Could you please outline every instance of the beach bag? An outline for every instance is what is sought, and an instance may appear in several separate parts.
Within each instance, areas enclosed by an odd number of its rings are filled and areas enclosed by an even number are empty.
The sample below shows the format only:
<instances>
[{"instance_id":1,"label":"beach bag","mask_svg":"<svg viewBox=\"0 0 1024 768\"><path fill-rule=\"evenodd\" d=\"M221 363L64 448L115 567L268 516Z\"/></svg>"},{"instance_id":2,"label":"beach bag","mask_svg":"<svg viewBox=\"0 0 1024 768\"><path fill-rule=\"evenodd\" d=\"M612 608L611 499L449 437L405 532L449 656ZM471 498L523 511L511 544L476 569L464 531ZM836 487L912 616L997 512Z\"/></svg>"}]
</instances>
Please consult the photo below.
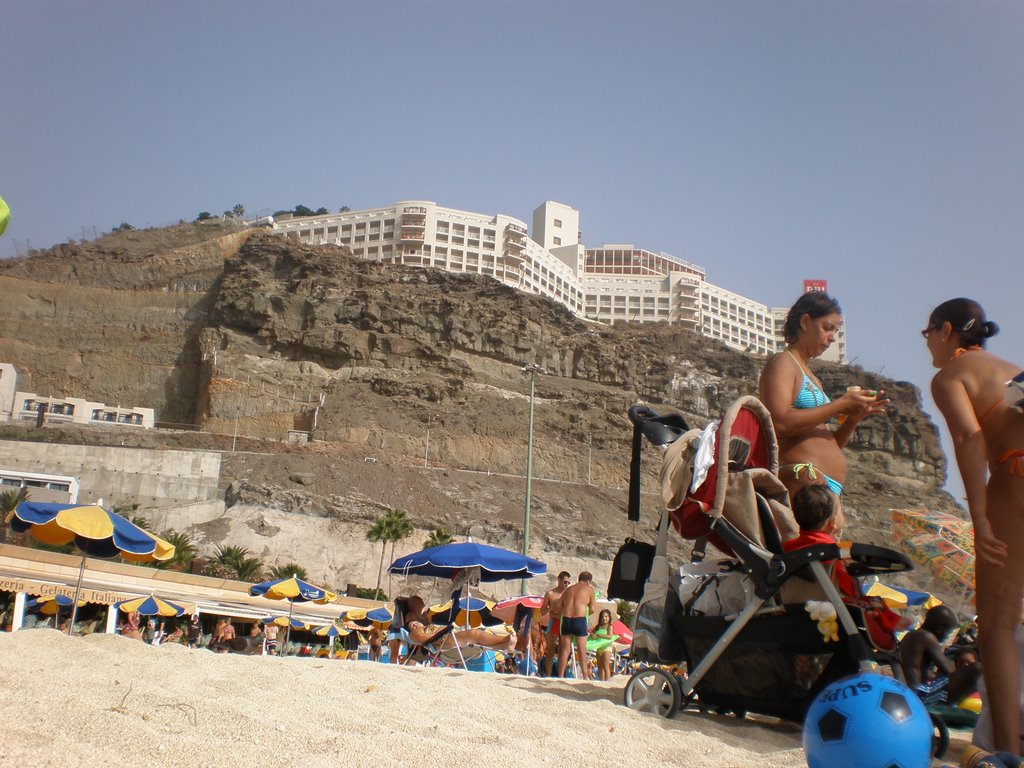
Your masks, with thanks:
<instances>
[{"instance_id":1,"label":"beach bag","mask_svg":"<svg viewBox=\"0 0 1024 768\"><path fill-rule=\"evenodd\" d=\"M651 573L656 550L656 545L627 538L614 558L607 590L608 599L621 599L637 602L641 601L644 595L644 585Z\"/></svg>"},{"instance_id":2,"label":"beach bag","mask_svg":"<svg viewBox=\"0 0 1024 768\"><path fill-rule=\"evenodd\" d=\"M693 562L681 566L673 579L675 588L685 615L708 616L726 616L739 613L746 604L746 596L744 588L744 574L730 563L708 562Z\"/></svg>"}]
</instances>

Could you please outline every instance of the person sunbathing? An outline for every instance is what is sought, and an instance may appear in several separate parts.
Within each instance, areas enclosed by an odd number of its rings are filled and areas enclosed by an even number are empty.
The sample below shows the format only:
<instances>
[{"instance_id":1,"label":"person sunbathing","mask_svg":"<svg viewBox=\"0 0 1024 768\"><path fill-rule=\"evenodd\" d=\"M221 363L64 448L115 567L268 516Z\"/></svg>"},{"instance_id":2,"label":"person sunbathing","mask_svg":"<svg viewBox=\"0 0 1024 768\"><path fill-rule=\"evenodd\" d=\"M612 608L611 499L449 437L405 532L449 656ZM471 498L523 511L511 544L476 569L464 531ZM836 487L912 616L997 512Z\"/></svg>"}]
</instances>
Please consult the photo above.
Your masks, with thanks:
<instances>
[{"instance_id":1,"label":"person sunbathing","mask_svg":"<svg viewBox=\"0 0 1024 768\"><path fill-rule=\"evenodd\" d=\"M513 630L510 634L497 634L481 628L459 629L444 635L432 643L431 640L441 628L430 624L426 616L426 604L420 596L414 595L407 598L401 603L405 620L405 626L411 641L416 644L424 644L431 643L431 650L437 651L455 648L456 644L462 646L473 644L501 651L512 651L516 644L516 634Z\"/></svg>"}]
</instances>

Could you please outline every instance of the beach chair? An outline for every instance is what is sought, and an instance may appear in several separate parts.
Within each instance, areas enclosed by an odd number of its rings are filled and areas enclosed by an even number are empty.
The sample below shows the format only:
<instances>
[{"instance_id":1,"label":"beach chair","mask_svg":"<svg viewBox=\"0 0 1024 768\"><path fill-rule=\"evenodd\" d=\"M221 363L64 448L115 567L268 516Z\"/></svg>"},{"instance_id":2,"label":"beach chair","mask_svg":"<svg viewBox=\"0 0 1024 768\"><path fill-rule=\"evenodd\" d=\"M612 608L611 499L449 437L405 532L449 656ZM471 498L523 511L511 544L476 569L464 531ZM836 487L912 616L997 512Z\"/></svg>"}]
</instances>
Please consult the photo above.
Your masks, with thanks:
<instances>
[{"instance_id":1,"label":"beach chair","mask_svg":"<svg viewBox=\"0 0 1024 768\"><path fill-rule=\"evenodd\" d=\"M841 677L871 668L875 656L858 608L845 604L823 563L842 560L853 577L911 570L907 556L885 548L850 543L818 545L784 553L781 542L797 532L784 485L778 479L778 448L770 414L755 397L740 397L721 418L703 430L691 430L667 445L660 472L664 509L658 529L655 559L635 618L632 658L654 664L635 672L624 689L627 706L669 717L686 705L741 715L752 712L800 722L820 689ZM667 536L670 523L683 538L696 542L692 561L674 569L667 558ZM834 626L824 626L811 616L810 599L830 604L835 614Z\"/></svg>"},{"instance_id":2,"label":"beach chair","mask_svg":"<svg viewBox=\"0 0 1024 768\"><path fill-rule=\"evenodd\" d=\"M394 613L389 634L393 631L402 635L408 649L403 663L430 666L462 668L468 670L471 663L479 660L494 649L472 644L460 644L455 633L458 628L454 623L447 623L423 642L418 644L411 640L405 627L404 609L400 600L396 599L394 605ZM461 587L452 592L452 605L457 607L462 591ZM452 639L451 645L441 648L441 640L450 635Z\"/></svg>"}]
</instances>

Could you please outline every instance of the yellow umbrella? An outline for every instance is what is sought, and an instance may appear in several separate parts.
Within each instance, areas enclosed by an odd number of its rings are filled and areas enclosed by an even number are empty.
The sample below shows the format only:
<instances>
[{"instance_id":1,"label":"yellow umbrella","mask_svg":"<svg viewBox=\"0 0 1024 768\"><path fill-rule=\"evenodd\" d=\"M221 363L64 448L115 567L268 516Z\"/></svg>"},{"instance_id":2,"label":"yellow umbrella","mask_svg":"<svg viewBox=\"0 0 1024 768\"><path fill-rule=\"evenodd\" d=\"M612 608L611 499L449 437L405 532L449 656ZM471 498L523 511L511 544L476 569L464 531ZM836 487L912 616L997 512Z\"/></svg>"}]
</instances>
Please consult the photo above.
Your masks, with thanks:
<instances>
[{"instance_id":1,"label":"yellow umbrella","mask_svg":"<svg viewBox=\"0 0 1024 768\"><path fill-rule=\"evenodd\" d=\"M921 605L926 610L942 603L939 599L928 593L916 592L890 587L880 582L873 582L865 593L868 596L881 598L889 608L902 609L910 605Z\"/></svg>"},{"instance_id":2,"label":"yellow umbrella","mask_svg":"<svg viewBox=\"0 0 1024 768\"><path fill-rule=\"evenodd\" d=\"M79 571L74 600L78 600L84 573L86 557L111 558L119 555L133 562L166 561L174 556L175 547L124 518L97 505L61 504L25 501L20 503L5 520L15 532L28 532L40 542L56 545L74 544L83 552ZM70 626L73 626L77 611L77 605L72 610Z\"/></svg>"},{"instance_id":3,"label":"yellow umbrella","mask_svg":"<svg viewBox=\"0 0 1024 768\"><path fill-rule=\"evenodd\" d=\"M55 615L65 608L71 607L73 599L62 595L55 595L40 597L35 600L34 605L39 608L39 612L45 615ZM87 604L87 601L79 599L77 603L76 607L82 607Z\"/></svg>"}]
</instances>

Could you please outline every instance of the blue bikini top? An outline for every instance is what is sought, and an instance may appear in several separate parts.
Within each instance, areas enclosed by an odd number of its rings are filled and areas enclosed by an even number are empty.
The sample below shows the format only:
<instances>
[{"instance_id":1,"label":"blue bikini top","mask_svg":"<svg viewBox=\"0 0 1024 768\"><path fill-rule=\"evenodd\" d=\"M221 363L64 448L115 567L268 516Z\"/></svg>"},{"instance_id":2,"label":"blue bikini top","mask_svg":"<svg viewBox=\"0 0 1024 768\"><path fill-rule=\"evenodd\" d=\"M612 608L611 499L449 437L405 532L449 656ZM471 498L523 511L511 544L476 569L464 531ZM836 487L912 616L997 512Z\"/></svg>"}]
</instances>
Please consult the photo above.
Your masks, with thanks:
<instances>
[{"instance_id":1,"label":"blue bikini top","mask_svg":"<svg viewBox=\"0 0 1024 768\"><path fill-rule=\"evenodd\" d=\"M820 407L831 402L830 398L823 391L810 377L794 354L787 349L787 351L802 372L803 376L801 387L793 404L793 408L806 409Z\"/></svg>"},{"instance_id":2,"label":"blue bikini top","mask_svg":"<svg viewBox=\"0 0 1024 768\"><path fill-rule=\"evenodd\" d=\"M831 402L830 398L815 384L805 372L804 374L801 388L792 406L801 409L820 407Z\"/></svg>"}]
</instances>

